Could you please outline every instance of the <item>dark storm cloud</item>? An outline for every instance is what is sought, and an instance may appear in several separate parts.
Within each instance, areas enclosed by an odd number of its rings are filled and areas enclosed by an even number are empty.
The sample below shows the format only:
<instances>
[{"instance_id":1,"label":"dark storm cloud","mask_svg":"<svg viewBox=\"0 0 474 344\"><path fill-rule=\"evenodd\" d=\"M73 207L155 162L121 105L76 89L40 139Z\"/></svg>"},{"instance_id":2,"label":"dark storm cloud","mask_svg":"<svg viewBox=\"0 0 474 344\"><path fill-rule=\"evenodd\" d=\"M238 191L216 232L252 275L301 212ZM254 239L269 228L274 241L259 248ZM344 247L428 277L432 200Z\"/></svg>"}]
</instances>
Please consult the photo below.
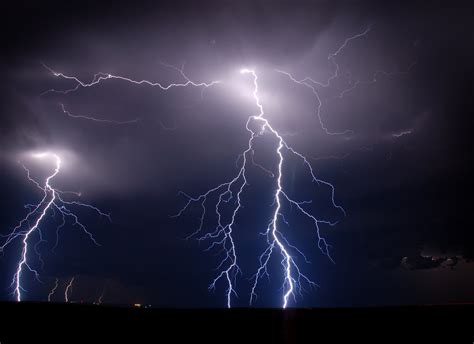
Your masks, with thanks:
<instances>
[{"instance_id":1,"label":"dark storm cloud","mask_svg":"<svg viewBox=\"0 0 474 344\"><path fill-rule=\"evenodd\" d=\"M446 258L440 258L428 257L419 256L415 257L405 257L402 261L402 265L408 268L413 270L418 269L427 269L436 268L440 266L448 259Z\"/></svg>"},{"instance_id":2,"label":"dark storm cloud","mask_svg":"<svg viewBox=\"0 0 474 344\"><path fill-rule=\"evenodd\" d=\"M219 305L221 294L208 295L206 288L214 261L201 255L201 247L179 239L195 228L197 212L180 222L169 218L184 201L175 195L182 189L194 195L228 178L235 170L235 160L246 143L245 119L255 110L252 102L238 91L250 85L235 73L244 65L259 68L261 94L268 117L294 147L310 157L321 177L336 184L338 198L349 214L328 234L339 265L328 267L322 263L320 285L339 284L345 274L345 284L357 283L359 278L369 285L383 273L371 266L390 270L407 265L415 270L436 268L452 259L473 260L474 252L471 212L472 176L472 55L472 22L459 2L448 8L419 2L404 3L300 1L209 1L190 4L179 0L158 5L153 2L101 4L85 2L18 4L2 12L10 16L1 23L3 41L0 144L4 167L1 185L12 185L8 190L18 202L3 200L4 211L20 215L21 204L30 191L20 182L22 170L12 164L21 152L39 149L63 149L76 158L61 180L65 187L81 191L86 198L111 211L115 222L97 234L103 243L102 252L86 247L87 256L78 249L69 254L81 274L109 278L128 290L142 285L150 303L180 305ZM299 78L309 76L322 81L332 72L327 57L349 36L372 26L368 36L352 42L337 59L343 72L358 80L371 81L376 71L403 72L389 76L377 75L377 82L364 84L342 98L335 98L346 85L342 80L323 95L322 116L327 126L335 131L352 129L352 136L328 136L321 130L315 116L316 100L307 88L291 83L274 69L287 70ZM65 95L41 93L46 90L75 87L73 83L53 77L41 64L88 81L99 71L167 83L179 80L179 73L163 66L163 62L185 67L186 74L195 81L224 80L222 84L205 90L202 98L200 89L173 89L166 92L146 86L132 87L124 82L111 82ZM118 121L140 119L136 123L117 125L66 117L58 103L73 113ZM294 170L290 183L293 191L304 193L307 189ZM330 305L351 303L335 291L324 302ZM50 275L70 276L72 267L59 266L45 272ZM257 244L248 232L242 242L248 252L256 252ZM258 195L250 197L248 209L259 209ZM241 220L253 229L263 219ZM437 254L421 255L427 246L434 247ZM2 227L11 226L13 219L6 215ZM361 295L367 303L379 296ZM381 302L391 303L398 298L387 296ZM317 295L307 303L321 302ZM315 252L315 261L325 260ZM318 251L308 243L307 251Z\"/></svg>"}]
</instances>

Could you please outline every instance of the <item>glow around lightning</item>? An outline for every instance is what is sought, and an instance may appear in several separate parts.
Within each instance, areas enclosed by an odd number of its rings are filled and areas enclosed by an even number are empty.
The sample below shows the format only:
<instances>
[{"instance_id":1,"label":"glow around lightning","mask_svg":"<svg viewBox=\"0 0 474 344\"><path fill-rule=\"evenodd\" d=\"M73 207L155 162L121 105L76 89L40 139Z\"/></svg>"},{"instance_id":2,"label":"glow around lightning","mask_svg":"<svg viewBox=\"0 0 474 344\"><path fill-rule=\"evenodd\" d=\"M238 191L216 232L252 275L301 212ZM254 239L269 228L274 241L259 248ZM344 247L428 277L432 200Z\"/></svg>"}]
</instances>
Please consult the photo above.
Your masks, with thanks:
<instances>
[{"instance_id":1,"label":"glow around lightning","mask_svg":"<svg viewBox=\"0 0 474 344\"><path fill-rule=\"evenodd\" d=\"M307 261L303 253L286 239L278 224L282 221L286 222L284 215L285 206L295 206L302 216L309 218L314 224L317 245L323 253L332 260L329 250L329 245L320 232L320 224L324 223L332 226L336 224L323 219L317 218L304 208L306 204L311 202L295 200L285 191L284 182L283 167L286 155L294 155L301 160L302 165L306 168L312 181L330 188L332 204L344 214L344 209L335 202L333 185L316 177L314 171L306 158L291 147L265 117L264 109L259 97L258 76L255 70L241 69L242 74L251 76L253 84L253 97L257 110L257 114L249 116L245 127L250 134L247 148L241 154L241 164L235 177L229 181L221 184L196 197L180 192L188 199L185 205L175 216L181 216L191 204L195 203L199 204L202 210L198 229L188 237L197 236L199 241L210 240L209 250L216 247L221 247L224 253L221 261L216 268L219 272L210 285L211 290L216 288L216 284L222 280L226 286L226 294L227 306L231 308L233 296L237 296L236 287L237 277L241 271L238 262L238 256L233 234L236 226L236 219L243 206L241 201L241 197L248 183L247 169L253 162L254 142L256 138L266 134L274 136L278 142L275 151L278 161L277 172L269 172L275 176L276 182L274 194L274 208L267 227L263 234L266 238L267 247L259 258L259 267L252 278L252 287L249 299L250 305L256 300L259 280L263 277L268 275L268 265L272 256L279 255L281 259L283 281L282 307L287 308L291 297L295 298L297 294L301 294L305 287L313 287L318 285L304 274L295 259L295 255L300 255ZM207 214L207 203L209 196L217 196L217 201L214 206L214 214L217 218L217 227L210 231L204 231L204 221ZM226 223L223 219L222 204L229 204L232 199L236 202L230 218ZM253 131L250 124L258 126L259 130Z\"/></svg>"},{"instance_id":2,"label":"glow around lightning","mask_svg":"<svg viewBox=\"0 0 474 344\"><path fill-rule=\"evenodd\" d=\"M28 204L24 207L29 210L25 217L19 221L19 222L6 237L0 248L1 253L13 242L17 239L21 240L21 254L17 264L17 268L11 283L14 295L17 301L21 301L24 292L26 292L22 282L26 278L25 272L29 271L40 281L38 269L33 267L28 258L32 254L31 249L36 234L42 241L42 224L46 216L56 214L60 214L62 220L55 231L57 236L59 231L66 223L69 218L73 226L78 226L95 245L100 246L92 234L80 220L78 216L72 211L73 207L80 207L89 209L110 220L110 216L92 205L75 200L68 200L64 197L79 196L79 193L62 191L52 185L53 180L60 172L62 161L60 157L51 151L32 155L33 158L54 162L54 170L45 180L43 185L31 177L30 170L24 165L22 165L26 172L27 178L31 182L42 192L43 196L41 200L36 204ZM49 295L49 300L57 287L57 281L56 286ZM34 244L33 253L39 254ZM41 256L38 257L42 261Z\"/></svg>"}]
</instances>

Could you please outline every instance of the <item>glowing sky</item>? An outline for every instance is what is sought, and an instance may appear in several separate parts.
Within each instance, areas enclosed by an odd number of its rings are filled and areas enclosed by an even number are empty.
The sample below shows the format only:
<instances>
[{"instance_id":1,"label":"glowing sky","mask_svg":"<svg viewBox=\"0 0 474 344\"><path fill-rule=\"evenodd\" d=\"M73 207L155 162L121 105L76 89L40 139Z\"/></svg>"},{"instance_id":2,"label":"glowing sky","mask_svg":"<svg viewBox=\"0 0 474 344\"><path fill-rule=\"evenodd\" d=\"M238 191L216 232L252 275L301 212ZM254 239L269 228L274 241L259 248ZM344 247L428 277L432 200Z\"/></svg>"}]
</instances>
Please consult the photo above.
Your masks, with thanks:
<instances>
[{"instance_id":1,"label":"glowing sky","mask_svg":"<svg viewBox=\"0 0 474 344\"><path fill-rule=\"evenodd\" d=\"M58 289L51 299L64 300L66 286L74 279L68 298L115 303L150 303L157 306L190 307L222 307L226 305L223 285L211 294L207 288L215 276L216 257L203 251L207 246L186 238L199 223L199 208L177 219L170 217L186 204L179 190L195 196L233 177L238 170L235 161L248 144L247 119L257 112L251 79L238 72L245 68L258 71L259 95L267 118L288 144L307 157L319 177L335 185L339 202L348 214L341 217L322 190L316 194L295 161L289 161L287 188L301 200L314 199L313 211L339 223L322 229L330 244L335 265L317 249L310 224L291 215L291 238L312 262L303 268L320 286L297 300L299 306L341 306L408 303L433 303L474 301L473 242L471 211L472 144L469 137L472 130L472 99L469 87L473 77L472 54L465 32L472 32L472 24L460 8L443 9L420 4L381 6L369 1L350 5L300 1L208 2L192 5L178 1L161 5L116 3L112 8L105 5L72 3L67 6L50 1L37 8L20 5L12 10L22 14L23 22L2 22L4 53L1 62L0 186L2 190L0 233L6 235L27 212L23 204L38 202L42 195L27 179L20 160L39 181L49 176L55 167L31 158L31 153L54 152L62 157L61 173L54 177L55 187L80 193L80 199L112 215L112 223L98 219L96 214L79 213L101 246L97 247L76 228L65 228L54 254L54 220L45 221L43 229L53 228L38 247L43 253L42 285L31 276L25 282L27 300L45 300L56 284ZM247 305L252 285L249 279L257 268L264 241L254 235L268 227L266 214L272 202L272 179L264 169L256 169L243 203L246 213L238 219L236 242L241 254L238 306ZM20 252L20 240L4 251L0 263L1 300L12 299L8 289ZM280 306L281 297L281 265L273 264L269 271L275 278L263 283L256 306ZM275 141L266 140L253 155L254 161L276 173ZM323 129L317 115L318 101L305 78L324 83L334 72L333 53L341 72L328 86L318 88ZM65 94L46 91L75 89L77 82L60 76L73 76L89 84L100 71L101 83ZM345 40L370 28L367 34L344 44ZM161 87L176 83L193 87ZM147 79L152 83L130 83Z\"/></svg>"}]
</instances>

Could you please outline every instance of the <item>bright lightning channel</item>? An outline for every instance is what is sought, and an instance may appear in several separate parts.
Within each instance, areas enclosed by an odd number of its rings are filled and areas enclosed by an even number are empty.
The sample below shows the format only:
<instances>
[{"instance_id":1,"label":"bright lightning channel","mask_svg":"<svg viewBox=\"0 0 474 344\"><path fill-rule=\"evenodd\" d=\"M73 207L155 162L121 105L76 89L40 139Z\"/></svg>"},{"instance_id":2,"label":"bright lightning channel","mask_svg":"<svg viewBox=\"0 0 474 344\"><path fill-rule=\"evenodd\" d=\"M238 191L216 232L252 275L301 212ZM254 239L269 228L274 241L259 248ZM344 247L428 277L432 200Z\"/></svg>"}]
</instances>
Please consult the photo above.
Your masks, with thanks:
<instances>
[{"instance_id":1,"label":"bright lightning channel","mask_svg":"<svg viewBox=\"0 0 474 344\"><path fill-rule=\"evenodd\" d=\"M48 295L48 302L51 302L51 299L59 285L59 279L57 278L55 279L55 283L54 287L53 287Z\"/></svg>"},{"instance_id":2,"label":"bright lightning channel","mask_svg":"<svg viewBox=\"0 0 474 344\"><path fill-rule=\"evenodd\" d=\"M100 246L94 237L80 221L78 216L72 211L70 207L81 207L86 208L95 212L99 215L111 219L109 214L104 213L95 206L75 200L70 201L63 198L65 194L79 195L78 193L62 191L52 186L51 182L60 172L62 162L60 158L57 154L50 152L44 152L31 155L36 159L44 159L49 158L54 160L54 171L46 178L43 186L37 181L31 177L30 170L24 165L22 165L27 175L27 179L43 192L43 197L40 202L34 205L26 205L29 211L25 217L15 226L9 234L5 236L5 241L0 247L0 252L3 252L8 245L18 238L22 238L21 242L22 246L21 255L17 265L17 268L12 280L11 286L13 290L13 294L17 301L22 301L22 293L26 291L22 284L22 279L25 269L33 273L39 282L39 272L31 266L28 260L30 241L34 233L38 233L42 241L40 226L47 214L58 212L62 218L62 222L58 227L56 234L58 234L59 229L65 225L68 218L72 220L72 225L78 226L92 241L95 245ZM29 225L32 220L34 225ZM53 295L49 294L48 299Z\"/></svg>"},{"instance_id":3,"label":"bright lightning channel","mask_svg":"<svg viewBox=\"0 0 474 344\"><path fill-rule=\"evenodd\" d=\"M235 177L229 181L221 184L196 197L180 192L187 198L187 202L175 216L181 216L192 203L198 203L202 209L199 228L187 238L195 237L202 232L207 211L206 202L211 195L217 195L218 199L214 209L217 220L217 227L212 231L206 233L198 238L199 241L212 240L207 251L217 246L221 246L225 255L216 268L219 272L210 285L209 289L214 289L220 280L224 280L227 286L226 291L227 307L231 307L232 296L237 296L235 285L237 276L241 271L238 262L237 252L233 236L237 216L242 207L241 197L247 183L247 169L250 162L249 156L254 152L254 140L267 132L279 140L275 152L278 157L278 164L277 171L273 174L276 178L276 184L274 196L274 209L268 226L264 234L267 240L267 247L259 257L260 265L257 271L253 276L253 283L249 301L250 306L256 300L258 283L263 276L268 275L267 267L274 250L278 250L282 258L283 278L283 288L282 305L284 309L288 306L290 297L296 298L296 292L301 294L304 284L314 287L318 285L305 275L297 264L292 251L303 256L306 262L307 260L301 251L289 243L279 228L278 224L280 219L286 222L283 209L283 203L292 206L296 206L300 213L311 220L315 227L318 246L323 253L333 261L329 251L329 245L320 233L320 224L324 223L334 227L335 223L325 220L318 219L307 211L303 206L309 201L297 201L290 197L285 190L283 180L283 168L286 154L292 154L299 158L307 169L313 182L327 186L331 191L331 199L333 206L345 214L344 209L335 203L333 185L316 177L314 171L306 158L291 147L271 125L265 117L264 109L259 97L258 78L255 70L245 68L240 70L241 74L250 75L253 83L253 90L252 95L259 113L249 116L246 124L246 128L250 135L247 147L241 155L242 163ZM229 222L223 223L222 203L228 203L235 198L235 204ZM259 125L259 130L255 131L251 129L250 124ZM236 194L233 190L234 187L238 190Z\"/></svg>"},{"instance_id":4,"label":"bright lightning channel","mask_svg":"<svg viewBox=\"0 0 474 344\"><path fill-rule=\"evenodd\" d=\"M66 304L67 303L69 302L70 292L72 289L73 284L75 279L75 276L73 276L67 285L64 294Z\"/></svg>"}]
</instances>

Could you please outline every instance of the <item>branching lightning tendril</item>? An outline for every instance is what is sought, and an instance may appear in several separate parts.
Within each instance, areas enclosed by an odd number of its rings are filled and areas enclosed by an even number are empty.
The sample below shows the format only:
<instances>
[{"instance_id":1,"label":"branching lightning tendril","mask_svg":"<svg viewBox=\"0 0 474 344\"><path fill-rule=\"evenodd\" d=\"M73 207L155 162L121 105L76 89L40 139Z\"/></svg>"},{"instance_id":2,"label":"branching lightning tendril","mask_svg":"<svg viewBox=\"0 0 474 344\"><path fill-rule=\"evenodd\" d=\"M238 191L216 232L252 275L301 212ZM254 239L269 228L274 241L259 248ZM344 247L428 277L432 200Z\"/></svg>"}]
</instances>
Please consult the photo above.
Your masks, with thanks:
<instances>
[{"instance_id":1,"label":"branching lightning tendril","mask_svg":"<svg viewBox=\"0 0 474 344\"><path fill-rule=\"evenodd\" d=\"M122 121L110 120L106 119L102 119L91 116L73 114L65 108L64 104L60 103L59 105L63 113L67 116L72 118L90 120L96 122L103 123L120 125L129 124L133 124L139 122L140 119L138 118L130 120Z\"/></svg>"},{"instance_id":2,"label":"branching lightning tendril","mask_svg":"<svg viewBox=\"0 0 474 344\"><path fill-rule=\"evenodd\" d=\"M171 83L167 85L157 82L153 82L145 79L137 80L123 76L100 72L95 74L90 82L85 82L74 76L70 76L55 71L45 64L42 65L55 76L75 82L76 86L72 88L64 90L60 90L50 89L42 93L44 95L51 93L67 94L76 91L81 88L93 87L106 80L119 80L136 85L145 85L153 87L157 87L164 91L177 87L186 87L190 86L199 87L210 87L221 82L217 80L208 83L204 82L197 83L193 81L184 73L183 68L180 69L174 66L163 64L166 66L177 70L183 78L185 82L177 83Z\"/></svg>"},{"instance_id":3,"label":"branching lightning tendril","mask_svg":"<svg viewBox=\"0 0 474 344\"><path fill-rule=\"evenodd\" d=\"M328 59L333 69L333 73L329 76L327 80L323 82L317 81L307 75L303 79L298 79L289 72L281 70L276 70L276 72L283 74L293 82L300 85L304 86L310 90L314 96L317 102L316 115L319 121L320 126L327 135L350 135L354 134L353 130L333 131L326 126L322 117L322 113L323 101L319 90L330 87L333 81L347 75L349 75L348 86L339 91L337 95L333 96L332 99L340 99L360 86L376 83L380 75L388 77L407 74L415 65L417 61L413 61L405 71L389 71L379 70L375 71L370 79L365 80L353 79L351 73L341 74L341 68L336 58L348 45L353 40L364 37L370 33L371 28L370 25L367 29L346 39L340 47L335 52L328 55Z\"/></svg>"}]
</instances>

